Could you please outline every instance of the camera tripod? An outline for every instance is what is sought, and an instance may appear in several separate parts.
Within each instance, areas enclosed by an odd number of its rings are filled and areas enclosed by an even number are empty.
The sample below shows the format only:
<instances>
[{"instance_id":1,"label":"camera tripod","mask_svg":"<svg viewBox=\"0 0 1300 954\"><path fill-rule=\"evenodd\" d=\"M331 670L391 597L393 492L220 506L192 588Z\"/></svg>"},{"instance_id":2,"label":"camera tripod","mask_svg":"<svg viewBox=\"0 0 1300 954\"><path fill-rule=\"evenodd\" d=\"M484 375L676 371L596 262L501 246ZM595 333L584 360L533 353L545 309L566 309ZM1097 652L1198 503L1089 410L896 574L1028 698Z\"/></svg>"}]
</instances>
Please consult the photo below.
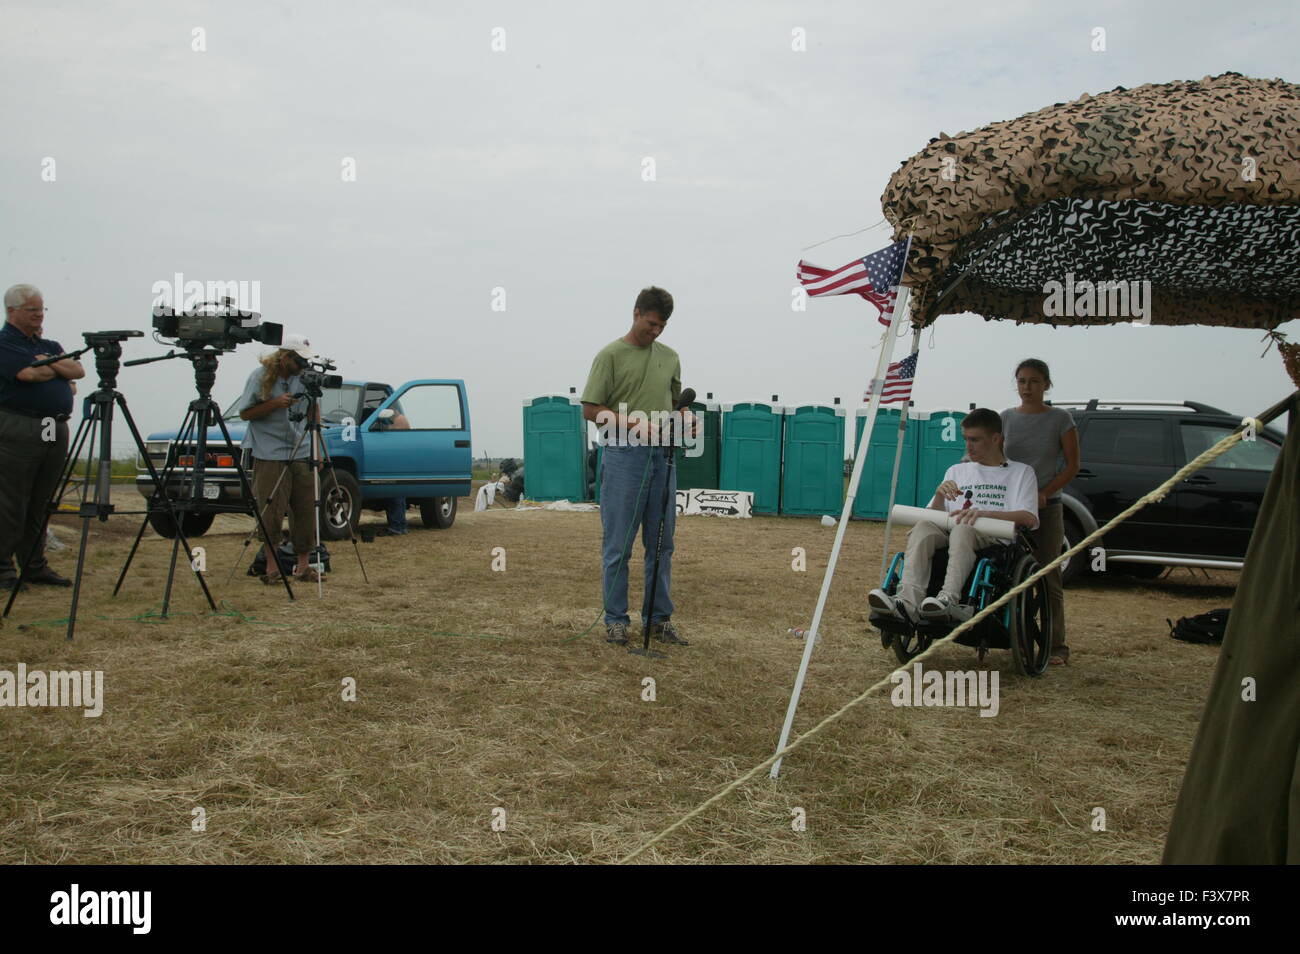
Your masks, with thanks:
<instances>
[{"instance_id":1,"label":"camera tripod","mask_svg":"<svg viewBox=\"0 0 1300 954\"><path fill-rule=\"evenodd\" d=\"M188 359L194 368L197 398L190 402L171 454L160 477L155 480L156 489L173 521L175 532L161 615L166 619L180 544L185 543L187 555L191 553L182 529L185 515L204 509L216 509L213 504L205 503L204 484L208 452L208 430L217 427L233 459L245 501L254 501L251 487L240 460L240 451L233 442L219 407L211 396L221 350L194 345L184 351L126 362L130 366L183 357ZM194 445L192 468L184 494L176 501L170 501L165 494L166 481L174 475L182 455L192 438ZM125 579L148 523L147 512L112 592L118 593ZM253 502L246 508L225 508L232 512L251 512L264 536L269 538L260 512ZM288 578L281 580L290 600L295 599Z\"/></svg>"},{"instance_id":2,"label":"camera tripod","mask_svg":"<svg viewBox=\"0 0 1300 954\"><path fill-rule=\"evenodd\" d=\"M334 481L334 490L339 491L337 476L322 434L319 413L319 399L321 395L319 388L310 385L299 397L305 397L308 403L304 411L290 411L290 421L306 420L304 430L298 437L290 453L290 460L295 460L304 438L310 437L308 462L313 478L314 548L312 552L317 578L318 597L324 596L321 578L324 568L320 554L322 549L320 526L324 515L324 504L321 494L321 469L327 466ZM350 518L345 524L365 583L370 583ZM243 548L232 567L228 580L232 579L254 537L251 533L245 540ZM278 476L262 509L274 500L280 484L288 473L287 467ZM267 567L269 571L272 560L278 561L274 543L267 539L265 544L269 548ZM360 504L353 501L354 507Z\"/></svg>"},{"instance_id":3,"label":"camera tripod","mask_svg":"<svg viewBox=\"0 0 1300 954\"><path fill-rule=\"evenodd\" d=\"M105 522L116 509L110 501L112 454L112 429L115 407L120 408L141 458L148 468L156 496L176 521L178 544L182 542L189 548L180 531L180 522L164 492L162 479L153 464L123 396L116 388L123 342L128 338L143 336L138 330L85 332L86 348L37 362L32 366L44 366L94 350L99 386L88 398L91 412L84 416L71 443L60 482L47 504L45 519L38 537L22 566L22 571L4 609L4 616L8 616L31 563L45 537L51 515L55 512L75 473L83 446L88 446L83 487L94 486L93 497L87 501L84 489L78 513L82 526L66 634L66 640L73 640L91 518ZM210 607L215 611L216 606L202 573L195 567L195 576Z\"/></svg>"}]
</instances>

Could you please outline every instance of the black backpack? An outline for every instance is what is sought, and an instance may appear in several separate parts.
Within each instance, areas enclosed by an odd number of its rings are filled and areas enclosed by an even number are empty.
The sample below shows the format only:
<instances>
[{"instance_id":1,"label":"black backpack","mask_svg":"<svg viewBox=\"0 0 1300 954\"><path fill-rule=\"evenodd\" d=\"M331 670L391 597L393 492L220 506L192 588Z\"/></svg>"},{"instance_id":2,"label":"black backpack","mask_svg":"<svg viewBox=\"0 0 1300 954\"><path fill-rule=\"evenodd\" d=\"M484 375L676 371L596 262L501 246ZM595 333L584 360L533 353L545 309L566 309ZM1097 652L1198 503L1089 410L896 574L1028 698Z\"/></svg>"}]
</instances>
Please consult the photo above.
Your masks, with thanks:
<instances>
[{"instance_id":1,"label":"black backpack","mask_svg":"<svg viewBox=\"0 0 1300 954\"><path fill-rule=\"evenodd\" d=\"M1171 628L1170 637L1192 643L1209 644L1219 644L1223 640L1229 617L1229 608L1214 610L1194 616L1181 618L1175 623L1167 619Z\"/></svg>"},{"instance_id":2,"label":"black backpack","mask_svg":"<svg viewBox=\"0 0 1300 954\"><path fill-rule=\"evenodd\" d=\"M286 541L281 543L276 550L276 557L282 574L287 576L291 574L297 563L297 559L292 544ZM264 576L266 572L266 555L265 546L259 546L256 555L247 572L251 576ZM330 556L323 542L309 559L309 565L322 564L325 572L330 572Z\"/></svg>"}]
</instances>

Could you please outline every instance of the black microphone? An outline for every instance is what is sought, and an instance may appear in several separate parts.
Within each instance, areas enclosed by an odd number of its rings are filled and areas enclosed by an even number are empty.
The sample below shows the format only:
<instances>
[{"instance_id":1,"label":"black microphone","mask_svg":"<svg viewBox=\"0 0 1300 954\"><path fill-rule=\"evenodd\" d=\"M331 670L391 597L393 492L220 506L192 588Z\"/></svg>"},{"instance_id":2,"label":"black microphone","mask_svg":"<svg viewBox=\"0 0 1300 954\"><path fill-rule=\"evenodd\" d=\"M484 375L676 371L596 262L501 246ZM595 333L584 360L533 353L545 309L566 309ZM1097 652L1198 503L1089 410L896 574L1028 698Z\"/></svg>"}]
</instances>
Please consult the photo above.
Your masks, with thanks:
<instances>
[{"instance_id":1,"label":"black microphone","mask_svg":"<svg viewBox=\"0 0 1300 954\"><path fill-rule=\"evenodd\" d=\"M692 388L686 388L680 394L680 396L674 408L675 412L688 408L696 399L696 391Z\"/></svg>"}]
</instances>

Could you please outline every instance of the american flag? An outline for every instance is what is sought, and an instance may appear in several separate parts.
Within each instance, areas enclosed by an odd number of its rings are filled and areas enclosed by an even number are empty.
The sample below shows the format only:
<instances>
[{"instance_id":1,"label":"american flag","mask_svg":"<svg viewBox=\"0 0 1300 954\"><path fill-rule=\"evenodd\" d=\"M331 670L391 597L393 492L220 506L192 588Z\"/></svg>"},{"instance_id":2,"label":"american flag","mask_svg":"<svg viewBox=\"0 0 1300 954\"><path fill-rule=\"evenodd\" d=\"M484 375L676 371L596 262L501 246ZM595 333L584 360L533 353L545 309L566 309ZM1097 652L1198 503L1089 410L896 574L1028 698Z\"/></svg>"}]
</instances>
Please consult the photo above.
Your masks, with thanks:
<instances>
[{"instance_id":1,"label":"american flag","mask_svg":"<svg viewBox=\"0 0 1300 954\"><path fill-rule=\"evenodd\" d=\"M857 294L876 306L880 312L879 321L886 326L890 324L897 294L896 287L900 283L905 265L907 242L903 240L832 271L800 260L797 276L810 297L825 297L847 294Z\"/></svg>"},{"instance_id":2,"label":"american flag","mask_svg":"<svg viewBox=\"0 0 1300 954\"><path fill-rule=\"evenodd\" d=\"M881 403L906 403L910 398L919 352L912 352L904 360L889 364L882 393ZM864 395L864 401L869 401L873 390L872 381Z\"/></svg>"}]
</instances>

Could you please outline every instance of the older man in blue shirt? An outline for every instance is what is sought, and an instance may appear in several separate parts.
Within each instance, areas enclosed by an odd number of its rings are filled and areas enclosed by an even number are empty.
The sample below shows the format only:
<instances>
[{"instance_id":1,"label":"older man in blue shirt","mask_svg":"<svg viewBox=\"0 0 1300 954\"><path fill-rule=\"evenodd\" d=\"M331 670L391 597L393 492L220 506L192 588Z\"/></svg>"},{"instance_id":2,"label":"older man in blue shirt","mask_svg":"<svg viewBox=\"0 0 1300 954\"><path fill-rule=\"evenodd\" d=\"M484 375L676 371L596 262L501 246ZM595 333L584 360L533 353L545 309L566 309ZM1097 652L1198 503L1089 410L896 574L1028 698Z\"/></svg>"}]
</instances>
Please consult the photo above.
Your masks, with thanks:
<instances>
[{"instance_id":1,"label":"older man in blue shirt","mask_svg":"<svg viewBox=\"0 0 1300 954\"><path fill-rule=\"evenodd\" d=\"M68 420L74 403L71 382L86 375L80 362L70 358L39 368L29 367L33 362L64 353L60 343L42 337L45 308L41 292L34 285L18 284L5 291L6 323L0 331L0 588L10 589L19 582L13 559L24 562L23 582L67 587L71 582L54 571L45 560L43 530L46 518L46 505L58 485L66 459L68 444Z\"/></svg>"}]
</instances>

